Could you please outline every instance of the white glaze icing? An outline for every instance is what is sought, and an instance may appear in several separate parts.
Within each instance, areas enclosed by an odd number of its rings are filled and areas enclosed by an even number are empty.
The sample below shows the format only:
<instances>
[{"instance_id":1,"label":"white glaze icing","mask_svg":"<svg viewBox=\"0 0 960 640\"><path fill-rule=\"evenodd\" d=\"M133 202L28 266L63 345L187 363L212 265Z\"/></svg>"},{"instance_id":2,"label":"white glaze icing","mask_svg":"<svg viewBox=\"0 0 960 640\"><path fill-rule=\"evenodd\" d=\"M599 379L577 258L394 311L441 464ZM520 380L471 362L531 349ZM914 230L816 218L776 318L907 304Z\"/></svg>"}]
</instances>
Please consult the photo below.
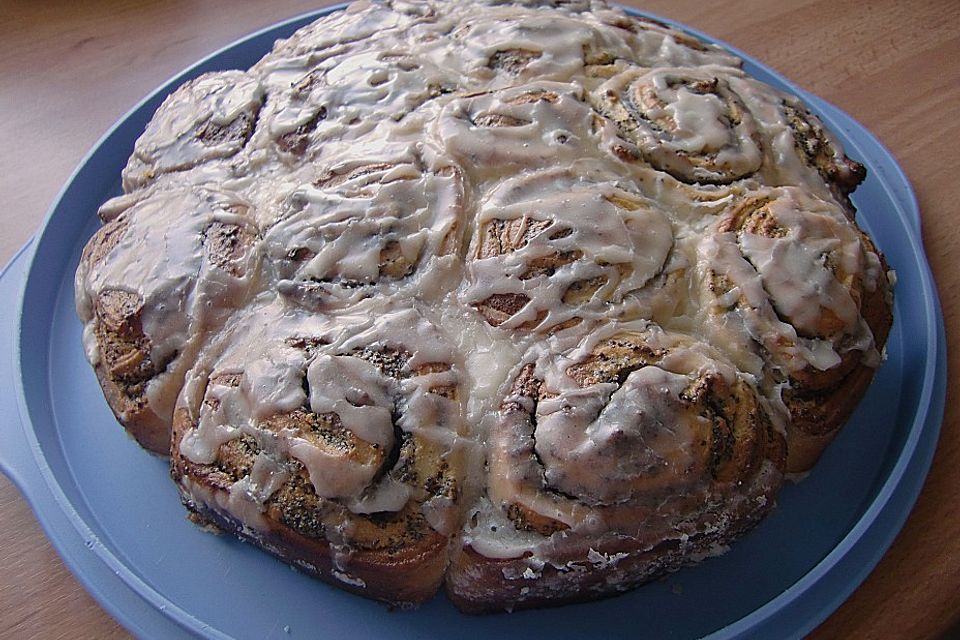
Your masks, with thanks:
<instances>
[{"instance_id":1,"label":"white glaze icing","mask_svg":"<svg viewBox=\"0 0 960 640\"><path fill-rule=\"evenodd\" d=\"M624 136L636 143L640 154L657 168L687 182L726 183L751 175L761 168L762 154L753 117L728 80L742 76L741 70L725 67L704 66L696 68L678 68L630 69L616 76L596 90L594 100L602 112L618 121Z\"/></svg>"},{"instance_id":2,"label":"white glaze icing","mask_svg":"<svg viewBox=\"0 0 960 640\"><path fill-rule=\"evenodd\" d=\"M749 345L754 342L764 346L776 363L791 372L810 366L822 371L838 365L843 354L851 350L862 351L867 362L875 358L872 333L860 314L856 297L879 286L879 272L872 264L878 257L866 251L857 230L849 223L839 206L792 188L761 190L750 195L769 201L765 209L784 235L775 237L746 232L718 232L705 235L698 249L699 270L705 284L713 273L722 275L732 287L720 294L704 286L703 323L707 333L745 369L760 376L763 365Z\"/></svg>"},{"instance_id":3,"label":"white glaze icing","mask_svg":"<svg viewBox=\"0 0 960 640\"><path fill-rule=\"evenodd\" d=\"M671 488L682 492L684 479L695 481L704 465L703 447L697 447L705 418L698 415L686 417L679 405L679 397L690 382L688 378L654 367L645 367L629 374L623 384L603 383L586 388L570 387L558 396L541 401L537 406L536 450L545 470L545 479L551 486L589 502L614 503L628 499L638 490L653 490L669 477Z\"/></svg>"},{"instance_id":4,"label":"white glaze icing","mask_svg":"<svg viewBox=\"0 0 960 640\"><path fill-rule=\"evenodd\" d=\"M265 251L277 271L277 290L312 308L327 309L375 295L387 295L398 289L421 290L435 285L455 260L463 226L463 185L450 162L438 157L430 158L432 168L423 168L423 155L403 146L393 155L381 148L375 153L354 156L337 164L321 177L321 187L309 182L295 187L282 203L278 221L265 233ZM383 259L390 250L399 267L393 273Z\"/></svg>"}]
</instances>

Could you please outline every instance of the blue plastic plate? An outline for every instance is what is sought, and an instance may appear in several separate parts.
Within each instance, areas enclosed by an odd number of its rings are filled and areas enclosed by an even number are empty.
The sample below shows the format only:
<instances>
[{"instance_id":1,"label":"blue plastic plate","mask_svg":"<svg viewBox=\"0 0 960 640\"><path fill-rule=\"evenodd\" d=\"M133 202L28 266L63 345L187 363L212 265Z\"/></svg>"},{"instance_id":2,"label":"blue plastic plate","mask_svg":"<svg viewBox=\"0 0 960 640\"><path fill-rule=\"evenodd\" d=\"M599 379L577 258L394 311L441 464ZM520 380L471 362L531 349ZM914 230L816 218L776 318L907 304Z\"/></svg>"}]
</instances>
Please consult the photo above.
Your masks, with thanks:
<instances>
[{"instance_id":1,"label":"blue plastic plate","mask_svg":"<svg viewBox=\"0 0 960 640\"><path fill-rule=\"evenodd\" d=\"M292 19L250 36L199 62L153 93L117 124L88 155L63 190L32 246L25 247L0 277L0 300L21 300L0 309L0 466L24 492L53 544L93 596L130 631L144 638L300 638L449 637L453 629L466 637L584 637L729 638L800 637L826 618L866 577L899 531L919 492L931 460L943 414L945 390L945 346L941 311L920 241L918 210L907 180L885 149L861 126L837 109L803 92L738 51L751 74L803 97L841 138L850 154L867 164L870 176L854 196L862 221L900 276L887 360L854 417L805 482L785 487L775 512L727 553L620 597L582 605L485 617L461 616L442 595L416 612L396 612L307 578L261 552L231 538L207 534L186 520L164 461L145 453L116 425L84 356L73 301L73 275L84 243L97 227L97 205L119 192L119 176L135 140L165 95L185 80L208 70L249 67L279 39L320 14Z\"/></svg>"}]
</instances>

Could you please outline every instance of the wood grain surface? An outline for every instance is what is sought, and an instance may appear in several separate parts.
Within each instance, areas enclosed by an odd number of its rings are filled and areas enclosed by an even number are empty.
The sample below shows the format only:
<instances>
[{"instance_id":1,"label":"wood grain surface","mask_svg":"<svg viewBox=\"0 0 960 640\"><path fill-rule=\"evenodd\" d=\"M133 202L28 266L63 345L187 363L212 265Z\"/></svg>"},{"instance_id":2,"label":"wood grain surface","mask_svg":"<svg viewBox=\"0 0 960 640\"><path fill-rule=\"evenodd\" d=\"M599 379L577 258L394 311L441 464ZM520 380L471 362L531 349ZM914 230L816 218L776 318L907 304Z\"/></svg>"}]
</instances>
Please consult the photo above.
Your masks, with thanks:
<instances>
[{"instance_id":1,"label":"wood grain surface","mask_svg":"<svg viewBox=\"0 0 960 640\"><path fill-rule=\"evenodd\" d=\"M847 0L719 0L704 6L696 0L634 0L628 3L710 33L751 54L806 89L840 107L870 129L891 151L911 179L921 206L926 248L939 288L948 333L950 373L956 373L960 354L960 271L950 257L960 255L960 184L954 156L960 143L960 6L956 0L878 0L871 3ZM34 232L72 170L106 129L150 90L195 60L249 32L325 4L309 0L206 0L202 2L115 0L64 1L0 0L0 149L0 264L5 263ZM864 584L810 637L817 638L939 638L960 635L960 483L960 412L951 392L936 457L922 495L896 542ZM15 486L0 475L0 638L123 638L129 635L94 602L62 564Z\"/></svg>"}]
</instances>

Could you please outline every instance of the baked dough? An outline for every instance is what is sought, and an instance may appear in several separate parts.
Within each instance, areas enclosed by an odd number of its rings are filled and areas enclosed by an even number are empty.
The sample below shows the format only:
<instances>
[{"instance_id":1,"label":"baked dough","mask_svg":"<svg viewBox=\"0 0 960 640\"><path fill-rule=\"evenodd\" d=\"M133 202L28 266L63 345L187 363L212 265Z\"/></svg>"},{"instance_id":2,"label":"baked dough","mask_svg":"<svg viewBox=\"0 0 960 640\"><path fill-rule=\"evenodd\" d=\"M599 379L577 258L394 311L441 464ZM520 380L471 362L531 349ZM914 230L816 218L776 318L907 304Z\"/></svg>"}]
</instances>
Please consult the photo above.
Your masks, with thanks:
<instances>
[{"instance_id":1,"label":"baked dough","mask_svg":"<svg viewBox=\"0 0 960 640\"><path fill-rule=\"evenodd\" d=\"M419 2L356 2L279 41L252 69L206 73L168 96L140 138L122 176L124 193L100 208L104 225L88 243L76 274L76 300L87 354L116 417L145 448L170 457L173 478L194 520L232 532L333 585L394 604L421 604L442 586L463 611L480 612L557 604L614 594L722 550L770 511L785 476L808 472L863 395L878 365L892 320L892 272L856 222L851 194L866 174L801 102L747 75L739 58L679 31L590 0Z\"/></svg>"}]
</instances>

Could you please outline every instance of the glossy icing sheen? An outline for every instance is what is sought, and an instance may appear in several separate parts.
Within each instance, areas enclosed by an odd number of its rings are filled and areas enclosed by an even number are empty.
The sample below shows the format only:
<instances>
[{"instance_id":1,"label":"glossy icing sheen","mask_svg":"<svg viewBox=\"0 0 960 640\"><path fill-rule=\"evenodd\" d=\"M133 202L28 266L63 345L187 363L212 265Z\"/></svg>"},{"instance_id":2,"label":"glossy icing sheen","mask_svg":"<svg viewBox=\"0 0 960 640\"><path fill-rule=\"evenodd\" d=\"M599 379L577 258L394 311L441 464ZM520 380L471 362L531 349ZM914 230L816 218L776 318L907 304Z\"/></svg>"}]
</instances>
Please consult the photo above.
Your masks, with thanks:
<instances>
[{"instance_id":1,"label":"glossy icing sheen","mask_svg":"<svg viewBox=\"0 0 960 640\"><path fill-rule=\"evenodd\" d=\"M681 399L697 381L713 376L752 398L779 434L789 416L780 395L799 371L828 371L848 356L875 367L879 354L859 306L865 294L890 288L880 262L796 132L798 102L744 75L739 59L662 25L629 17L600 3L404 2L356 2L283 40L250 70L205 74L170 95L146 129L122 177L126 194L103 205L103 219L129 221L121 239L98 264L82 264L77 276L77 304L91 361L98 362L96 296L116 287L140 296L140 321L158 363L176 352L187 363L148 382L148 397L158 415L171 416L170 396L188 376L179 402L192 419L179 444L179 454L194 464L213 464L226 443L249 436L260 448L251 470L215 501L250 527L264 529L263 506L298 469L305 469L317 495L359 514L401 510L412 501L435 529L449 535L466 521L462 543L491 558L527 557L531 570L570 561L561 535L525 528L503 510L513 500L582 534L625 535L622 505L635 505L649 543L694 534L675 513L701 513L689 500L763 501L780 478L770 460L746 466L742 497L715 488L704 418ZM382 465L403 433L431 442L462 483L458 501L428 497ZM567 372L618 331L642 331L663 343L659 363L634 367L615 382L577 383ZM204 260L204 230L214 220L249 228L243 270L214 269ZM274 422L297 411L331 417L373 454L367 459L332 450L304 431ZM545 393L534 409L511 385L528 364ZM403 353L401 372L375 363L369 353ZM610 566L621 560L586 546L582 562ZM818 154L843 159L842 149L823 131ZM184 481L184 490L203 500L206 491Z\"/></svg>"}]
</instances>

